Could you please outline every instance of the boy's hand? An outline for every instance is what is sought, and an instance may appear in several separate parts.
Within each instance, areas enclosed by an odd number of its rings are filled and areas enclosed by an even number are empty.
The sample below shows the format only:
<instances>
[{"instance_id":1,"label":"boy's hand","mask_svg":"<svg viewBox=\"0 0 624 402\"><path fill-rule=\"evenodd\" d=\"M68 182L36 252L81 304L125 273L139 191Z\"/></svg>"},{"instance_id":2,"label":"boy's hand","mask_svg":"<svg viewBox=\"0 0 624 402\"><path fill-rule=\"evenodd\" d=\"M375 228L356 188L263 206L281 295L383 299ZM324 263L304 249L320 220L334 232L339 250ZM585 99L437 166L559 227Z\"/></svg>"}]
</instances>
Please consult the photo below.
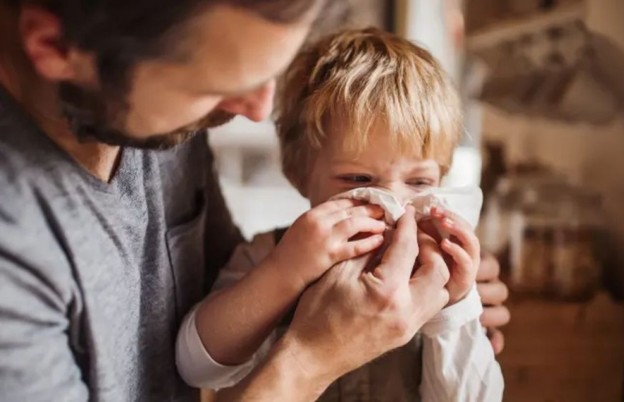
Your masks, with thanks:
<instances>
[{"instance_id":1,"label":"boy's hand","mask_svg":"<svg viewBox=\"0 0 624 402\"><path fill-rule=\"evenodd\" d=\"M330 268L339 262L360 256L370 252L382 245L383 241L383 233L386 227L383 220L384 212L380 207L373 205L363 205L358 201L346 199L328 201L319 205L300 216L289 229L269 257L282 274L294 280L296 285L303 288L320 277ZM357 236L359 234L369 234L365 237Z\"/></svg>"},{"instance_id":2,"label":"boy's hand","mask_svg":"<svg viewBox=\"0 0 624 402\"><path fill-rule=\"evenodd\" d=\"M450 296L449 306L463 299L475 283L477 273L480 263L480 243L476 235L468 223L461 217L449 211L442 210L438 208L433 208L431 215L438 223L440 227L450 235L450 237L441 241L440 246L442 250L448 255L447 261L449 265L451 278L448 283L447 287Z\"/></svg>"}]
</instances>

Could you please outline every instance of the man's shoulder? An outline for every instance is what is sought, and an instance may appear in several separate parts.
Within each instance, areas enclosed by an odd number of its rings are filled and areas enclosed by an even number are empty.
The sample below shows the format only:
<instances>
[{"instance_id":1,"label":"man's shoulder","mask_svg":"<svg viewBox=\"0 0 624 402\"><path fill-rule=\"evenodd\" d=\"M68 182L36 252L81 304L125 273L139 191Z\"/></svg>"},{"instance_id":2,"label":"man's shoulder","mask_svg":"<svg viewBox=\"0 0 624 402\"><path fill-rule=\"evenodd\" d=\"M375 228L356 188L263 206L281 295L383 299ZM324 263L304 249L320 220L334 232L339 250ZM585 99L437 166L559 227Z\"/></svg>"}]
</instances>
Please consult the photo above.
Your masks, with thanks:
<instances>
[{"instance_id":1,"label":"man's shoulder","mask_svg":"<svg viewBox=\"0 0 624 402\"><path fill-rule=\"evenodd\" d=\"M0 225L6 219L14 218L18 215L24 215L27 210L33 207L36 195L32 181L30 178L33 174L32 169L27 159L16 149L0 141L0 187L1 191L0 202Z\"/></svg>"},{"instance_id":2,"label":"man's shoulder","mask_svg":"<svg viewBox=\"0 0 624 402\"><path fill-rule=\"evenodd\" d=\"M51 183L56 172L54 165L59 156L60 151L25 114L14 105L7 105L0 102L0 187L2 191L0 209L11 207L21 209L34 206L31 202L25 201L33 201L37 194L35 190L37 183L44 186Z\"/></svg>"},{"instance_id":3,"label":"man's shoulder","mask_svg":"<svg viewBox=\"0 0 624 402\"><path fill-rule=\"evenodd\" d=\"M51 254L55 252L49 245L49 241L55 241L50 225L47 206L50 198L56 195L48 189L54 188L53 182L58 180L58 172L50 167L53 163L54 155L44 152L50 145L45 143L37 143L35 133L23 131L19 125L0 124L0 234L0 244L5 251L13 250L16 254L19 250L23 257L30 252L32 258L44 254L41 247L45 247L45 252ZM39 248L42 252L32 253Z\"/></svg>"}]
</instances>

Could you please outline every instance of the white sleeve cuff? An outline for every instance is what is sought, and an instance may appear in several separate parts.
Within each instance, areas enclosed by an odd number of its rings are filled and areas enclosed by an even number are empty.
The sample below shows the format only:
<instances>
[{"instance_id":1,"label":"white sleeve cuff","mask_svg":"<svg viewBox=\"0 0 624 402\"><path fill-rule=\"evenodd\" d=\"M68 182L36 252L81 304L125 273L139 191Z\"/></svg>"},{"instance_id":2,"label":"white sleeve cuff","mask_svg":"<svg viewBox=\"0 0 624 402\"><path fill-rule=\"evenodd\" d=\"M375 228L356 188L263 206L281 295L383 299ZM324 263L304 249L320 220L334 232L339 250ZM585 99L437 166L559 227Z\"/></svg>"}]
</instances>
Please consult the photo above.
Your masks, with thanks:
<instances>
[{"instance_id":1,"label":"white sleeve cuff","mask_svg":"<svg viewBox=\"0 0 624 402\"><path fill-rule=\"evenodd\" d=\"M475 284L468 293L465 298L451 306L444 308L422 327L421 331L425 336L432 337L436 336L442 333L459 329L467 323L478 318L482 314L483 310L480 297Z\"/></svg>"},{"instance_id":2,"label":"white sleeve cuff","mask_svg":"<svg viewBox=\"0 0 624 402\"><path fill-rule=\"evenodd\" d=\"M185 318L180 328L177 339L176 346L176 364L180 375L185 382L190 385L199 388L208 388L216 390L234 385L248 375L255 365L255 357L242 364L235 366L225 366L215 361L204 347L197 330L195 323L195 316L198 306L197 304Z\"/></svg>"}]
</instances>

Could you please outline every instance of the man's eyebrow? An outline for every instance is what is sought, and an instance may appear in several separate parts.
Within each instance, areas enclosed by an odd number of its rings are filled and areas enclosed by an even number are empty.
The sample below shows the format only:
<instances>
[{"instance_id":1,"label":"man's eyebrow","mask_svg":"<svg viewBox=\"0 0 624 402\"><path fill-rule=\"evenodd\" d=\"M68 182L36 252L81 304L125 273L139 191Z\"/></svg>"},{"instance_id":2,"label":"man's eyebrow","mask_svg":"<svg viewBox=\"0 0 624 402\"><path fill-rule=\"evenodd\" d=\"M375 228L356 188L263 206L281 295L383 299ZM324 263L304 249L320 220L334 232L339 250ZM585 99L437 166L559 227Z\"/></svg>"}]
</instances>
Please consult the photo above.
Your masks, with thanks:
<instances>
[{"instance_id":1,"label":"man's eyebrow","mask_svg":"<svg viewBox=\"0 0 624 402\"><path fill-rule=\"evenodd\" d=\"M235 90L227 89L220 89L216 88L206 89L201 89L197 92L214 95L219 95L225 97L232 97L244 95L244 94L256 91L270 82L276 78L272 77L259 83L249 87Z\"/></svg>"}]
</instances>

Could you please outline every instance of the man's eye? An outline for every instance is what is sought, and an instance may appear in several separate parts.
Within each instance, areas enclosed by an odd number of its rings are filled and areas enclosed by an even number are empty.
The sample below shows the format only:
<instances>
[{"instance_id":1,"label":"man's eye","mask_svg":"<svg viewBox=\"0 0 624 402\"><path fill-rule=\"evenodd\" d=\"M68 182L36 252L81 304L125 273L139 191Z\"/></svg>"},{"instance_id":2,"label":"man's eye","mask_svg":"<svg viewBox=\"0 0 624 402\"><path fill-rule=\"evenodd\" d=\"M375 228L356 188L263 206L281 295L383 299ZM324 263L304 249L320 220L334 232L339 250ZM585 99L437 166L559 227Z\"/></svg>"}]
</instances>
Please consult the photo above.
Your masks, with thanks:
<instances>
[{"instance_id":1,"label":"man's eye","mask_svg":"<svg viewBox=\"0 0 624 402\"><path fill-rule=\"evenodd\" d=\"M371 181L371 177L366 175L344 175L339 177L339 179L345 182L352 183L364 184L372 182Z\"/></svg>"}]
</instances>

